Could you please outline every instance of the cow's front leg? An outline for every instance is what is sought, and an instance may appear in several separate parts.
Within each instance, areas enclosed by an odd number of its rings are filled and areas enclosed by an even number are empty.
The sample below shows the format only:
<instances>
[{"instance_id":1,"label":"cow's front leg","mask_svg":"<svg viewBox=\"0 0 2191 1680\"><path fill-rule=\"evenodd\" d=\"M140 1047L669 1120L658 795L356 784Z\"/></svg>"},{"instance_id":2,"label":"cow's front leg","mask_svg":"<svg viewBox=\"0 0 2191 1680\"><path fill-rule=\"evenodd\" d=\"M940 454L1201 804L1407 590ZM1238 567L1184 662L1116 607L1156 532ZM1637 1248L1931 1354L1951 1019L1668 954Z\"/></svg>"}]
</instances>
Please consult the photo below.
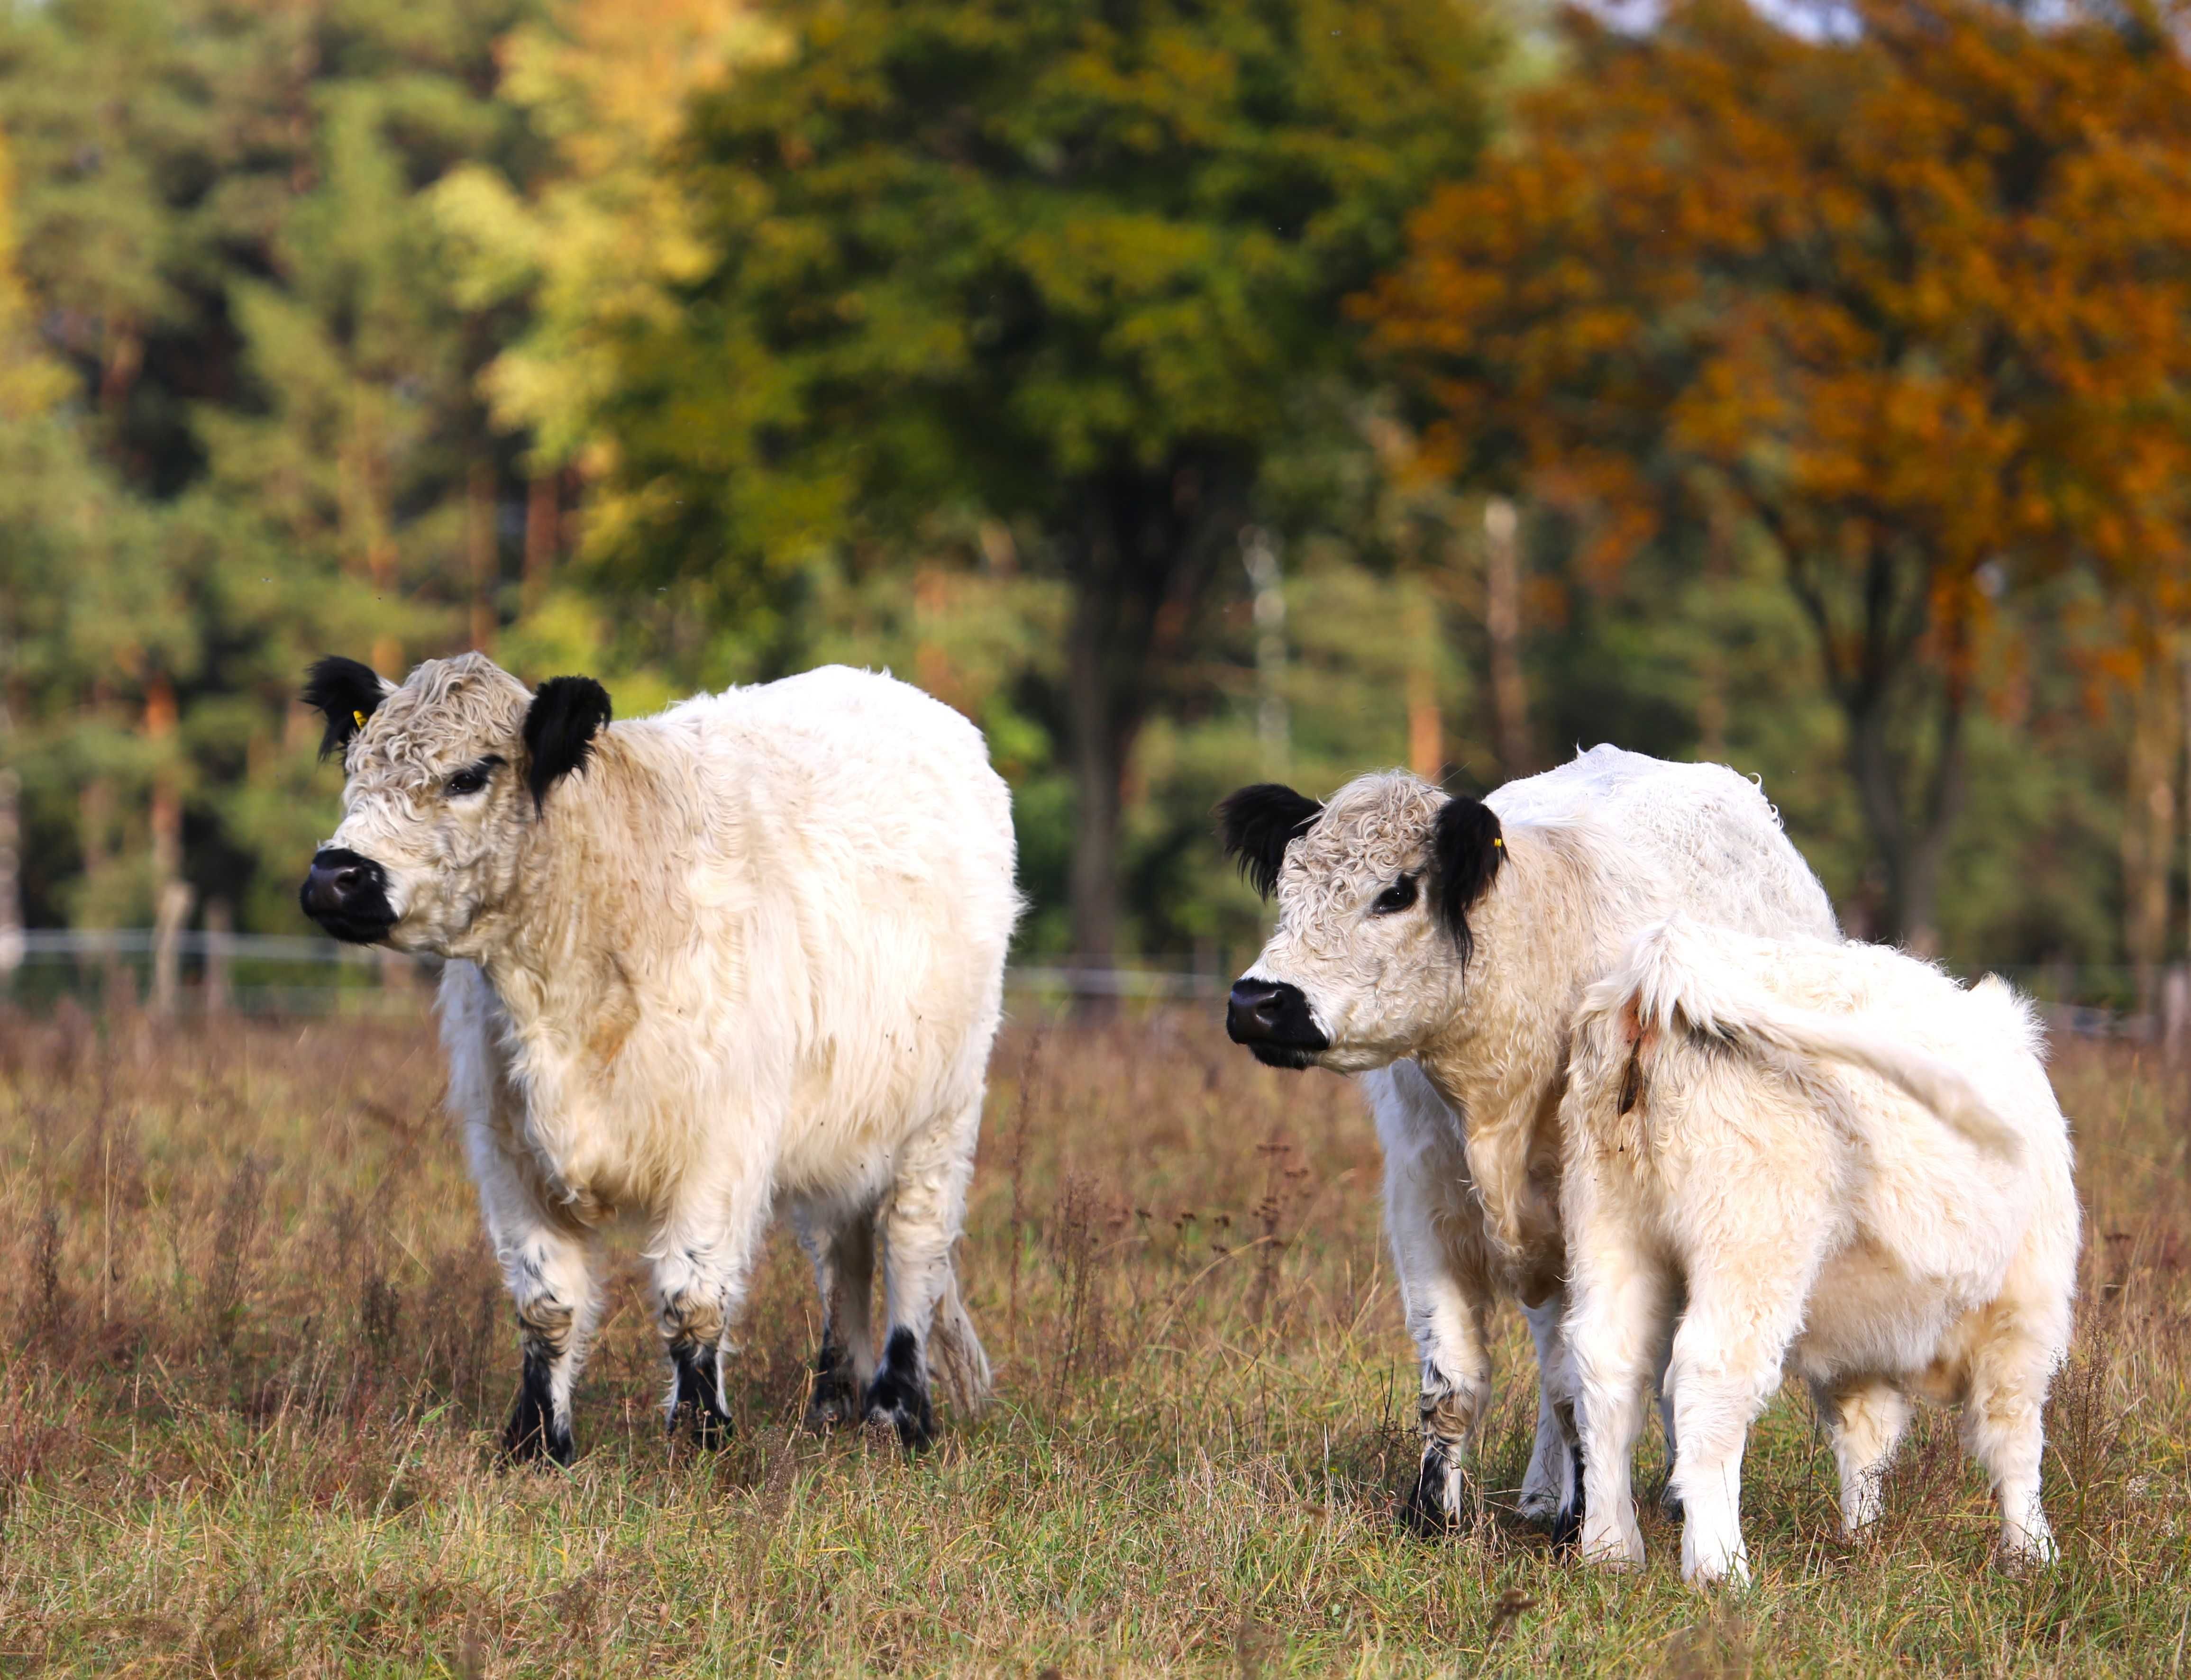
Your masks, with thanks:
<instances>
[{"instance_id":1,"label":"cow's front leg","mask_svg":"<svg viewBox=\"0 0 2191 1680\"><path fill-rule=\"evenodd\" d=\"M492 1141L473 1152L487 1224L521 1327L523 1354L521 1387L504 1431L503 1451L513 1461L546 1460L567 1466L575 1457L571 1396L583 1364L596 1316L596 1298L592 1286L590 1234L583 1225L538 1195Z\"/></svg>"},{"instance_id":2,"label":"cow's front leg","mask_svg":"<svg viewBox=\"0 0 2191 1680\"><path fill-rule=\"evenodd\" d=\"M578 1209L549 1197L527 1147L528 1100L514 1079L503 1039L507 1019L482 973L471 962L451 962L445 969L439 1001L443 1041L450 1058L449 1107L462 1120L464 1142L488 1236L514 1303L522 1337L522 1378L502 1440L508 1459L569 1464L575 1456L571 1400L596 1318L597 1303L592 1284L590 1229Z\"/></svg>"},{"instance_id":3,"label":"cow's front leg","mask_svg":"<svg viewBox=\"0 0 2191 1680\"><path fill-rule=\"evenodd\" d=\"M710 1174L693 1174L675 1189L669 1212L649 1247L659 1328L672 1368L665 1419L672 1433L687 1422L698 1444L719 1447L726 1439L731 1420L725 1399L725 1367L730 1337L742 1308L770 1209L768 1174L732 1163Z\"/></svg>"},{"instance_id":4,"label":"cow's front leg","mask_svg":"<svg viewBox=\"0 0 2191 1680\"><path fill-rule=\"evenodd\" d=\"M1426 1536L1446 1534L1465 1516L1465 1458L1491 1397L1491 1367L1485 1332L1492 1297L1482 1212L1472 1197L1460 1121L1414 1063L1403 1062L1362 1076L1383 1147L1386 1219L1405 1318L1420 1362L1421 1459L1401 1511L1404 1522Z\"/></svg>"},{"instance_id":5,"label":"cow's front leg","mask_svg":"<svg viewBox=\"0 0 2191 1680\"><path fill-rule=\"evenodd\" d=\"M864 1420L892 1427L908 1449L925 1448L936 1435L930 1367L930 1338L940 1303L953 1291L952 1249L960 1232L981 1110L978 1090L959 1110L939 1117L906 1140L895 1163L892 1188L883 1216L887 1333L882 1361L864 1396ZM953 1295L953 1335L970 1347L958 1355L979 1365L981 1387L986 1387L987 1364Z\"/></svg>"},{"instance_id":6,"label":"cow's front leg","mask_svg":"<svg viewBox=\"0 0 2191 1680\"><path fill-rule=\"evenodd\" d=\"M1441 1227L1450 1214L1438 1206L1440 1186L1387 1171L1386 1212L1407 1323L1420 1354L1421 1377L1419 1408L1423 1447L1417 1476L1403 1507L1404 1518L1418 1533L1434 1536L1452 1530L1466 1514L1465 1461L1492 1395L1491 1365L1485 1334L1488 1300L1464 1285Z\"/></svg>"}]
</instances>

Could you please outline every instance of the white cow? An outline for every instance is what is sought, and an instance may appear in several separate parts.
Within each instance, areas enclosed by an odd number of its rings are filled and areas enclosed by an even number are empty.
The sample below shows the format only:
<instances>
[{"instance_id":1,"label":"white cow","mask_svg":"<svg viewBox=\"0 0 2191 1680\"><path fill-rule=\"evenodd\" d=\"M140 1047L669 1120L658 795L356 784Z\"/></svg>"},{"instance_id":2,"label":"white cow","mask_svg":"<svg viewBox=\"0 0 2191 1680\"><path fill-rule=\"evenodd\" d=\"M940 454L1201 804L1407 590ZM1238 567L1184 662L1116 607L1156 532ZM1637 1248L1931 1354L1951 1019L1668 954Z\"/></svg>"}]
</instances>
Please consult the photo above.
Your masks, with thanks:
<instances>
[{"instance_id":1,"label":"white cow","mask_svg":"<svg viewBox=\"0 0 2191 1680\"><path fill-rule=\"evenodd\" d=\"M1666 1358L1679 1444L1672 1478L1684 1508L1682 1572L1693 1581L1748 1576L1738 1507L1747 1426L1790 1371L1806 1380L1834 1440L1846 1528L1853 1535L1878 1517L1881 1482L1915 1396L1961 1405L1964 1443L1990 1475L2002 1512L2002 1553L2016 1563L2051 1559L2055 1547L2039 1501L2043 1402L2068 1342L2079 1234L2067 1126L2047 1081L2031 1009L1997 978L1965 991L1938 970L1886 947L1748 936L1676 921L1644 934L1617 971L1591 988L1578 1018L1564 1115L1562 1206L1570 1265L1569 1350L1579 1376L1586 1484L1584 1556L1620 1564L1642 1561L1628 1469L1651 1374Z\"/></svg>"},{"instance_id":2,"label":"white cow","mask_svg":"<svg viewBox=\"0 0 2191 1680\"><path fill-rule=\"evenodd\" d=\"M930 1369L966 1403L987 1389L988 1366L959 1297L953 1267L1016 900L1009 796L975 727L937 701L889 678L836 667L686 701L657 717L611 724L608 696L591 678L557 678L534 692L474 653L420 665L400 688L350 660L321 661L306 690L347 769L344 819L302 888L304 910L338 937L447 956L439 1003L454 1110L524 1337L524 1381L504 1440L512 1455L571 1459L570 1396L597 1314L591 1263L596 1231L618 1211L644 1220L660 1328L673 1365L670 1422L686 1409L703 1441L721 1438L725 1357L771 1208L786 1205L814 1263L828 1317L809 1420L887 1422L912 1445L931 1436ZM879 1361L870 1319L876 1236L883 1238L888 1335Z\"/></svg>"},{"instance_id":3,"label":"white cow","mask_svg":"<svg viewBox=\"0 0 2191 1680\"><path fill-rule=\"evenodd\" d=\"M1419 1527L1441 1530L1460 1515L1463 1453L1491 1398L1487 1314L1501 1293L1519 1297L1535 1337L1541 1374L1537 1439L1522 1501L1572 1538L1580 1492L1579 1458L1561 1335L1565 1260L1558 1221L1559 1110L1574 1010L1640 929L1677 910L1751 930L1835 935L1830 903L1756 785L1721 766L1670 763L1603 745L1550 772L1504 786L1484 800L1454 797L1400 772L1360 777L1322 805L1281 786L1243 788L1221 808L1223 840L1263 892L1278 894L1278 929L1232 992L1227 1030L1267 1064L1361 1074L1384 1147L1386 1219L1408 1325L1421 1356L1424 1459L1408 1510Z\"/></svg>"}]
</instances>

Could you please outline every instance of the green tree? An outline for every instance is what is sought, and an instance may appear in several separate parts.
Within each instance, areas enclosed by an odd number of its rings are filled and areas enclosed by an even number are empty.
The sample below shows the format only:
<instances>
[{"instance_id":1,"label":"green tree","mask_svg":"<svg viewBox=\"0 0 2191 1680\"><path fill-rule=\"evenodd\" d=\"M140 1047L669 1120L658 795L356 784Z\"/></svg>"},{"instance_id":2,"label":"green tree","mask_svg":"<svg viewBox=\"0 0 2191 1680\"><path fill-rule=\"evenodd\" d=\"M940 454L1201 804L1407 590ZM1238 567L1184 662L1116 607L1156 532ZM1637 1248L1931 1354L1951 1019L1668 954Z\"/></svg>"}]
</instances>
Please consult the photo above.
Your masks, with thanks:
<instances>
[{"instance_id":1,"label":"green tree","mask_svg":"<svg viewBox=\"0 0 2191 1680\"><path fill-rule=\"evenodd\" d=\"M20 667L46 673L23 746L43 829L74 853L79 884L39 911L139 921L166 883L185 872L202 896L242 900L249 921L293 926L287 880L324 818L311 787L314 735L293 704L299 671L315 652L351 646L396 670L409 656L492 639L500 618L517 446L491 429L475 382L513 325L505 314L458 300L426 192L451 169L481 158L521 177L536 147L521 112L492 98L495 42L536 10L528 0L445 0L401 9L353 0L293 8L242 0L61 0L0 19L0 122L17 149L24 272L52 344L77 378L76 430L105 469L76 481L77 558L22 597Z\"/></svg>"},{"instance_id":2,"label":"green tree","mask_svg":"<svg viewBox=\"0 0 2191 1680\"><path fill-rule=\"evenodd\" d=\"M1481 145L1500 37L1481 14L1445 0L1158 0L1092 6L1061 0L791 0L774 11L787 54L696 106L686 159L714 259L668 326L635 326L608 418L619 457L617 524L601 532L622 585L698 572L715 580L725 610L764 613L822 551L885 554L968 509L1009 523L1028 565L1067 583L1065 644L1045 706L1067 747L1073 794L1073 945L1091 959L1112 955L1118 916L1121 784L1142 725L1184 678L1217 581L1236 560L1263 457L1288 429L1304 385L1350 368L1340 299L1396 257L1403 220L1431 180L1466 169Z\"/></svg>"}]
</instances>

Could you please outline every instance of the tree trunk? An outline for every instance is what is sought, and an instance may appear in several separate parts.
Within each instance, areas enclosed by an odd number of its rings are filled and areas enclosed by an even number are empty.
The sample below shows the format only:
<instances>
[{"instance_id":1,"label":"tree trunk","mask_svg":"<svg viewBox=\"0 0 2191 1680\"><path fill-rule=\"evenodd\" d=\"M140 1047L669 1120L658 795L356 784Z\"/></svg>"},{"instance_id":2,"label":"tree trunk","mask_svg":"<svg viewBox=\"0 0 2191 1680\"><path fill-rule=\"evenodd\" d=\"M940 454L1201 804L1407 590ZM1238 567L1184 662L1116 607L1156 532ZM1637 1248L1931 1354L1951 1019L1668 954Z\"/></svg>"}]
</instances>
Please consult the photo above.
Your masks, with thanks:
<instances>
[{"instance_id":1,"label":"tree trunk","mask_svg":"<svg viewBox=\"0 0 2191 1680\"><path fill-rule=\"evenodd\" d=\"M494 474L490 464L482 459L473 463L467 484L467 548L470 581L469 641L473 649L492 656L497 626L494 593L498 571Z\"/></svg>"},{"instance_id":2,"label":"tree trunk","mask_svg":"<svg viewBox=\"0 0 2191 1680\"><path fill-rule=\"evenodd\" d=\"M8 760L13 758L12 713L4 699L0 699L0 989L5 988L25 958L25 942L20 878L20 777Z\"/></svg>"},{"instance_id":3,"label":"tree trunk","mask_svg":"<svg viewBox=\"0 0 2191 1680\"><path fill-rule=\"evenodd\" d=\"M1433 675L1420 667L1408 673L1406 689L1409 769L1416 776L1434 785L1443 782L1445 760L1441 718Z\"/></svg>"},{"instance_id":4,"label":"tree trunk","mask_svg":"<svg viewBox=\"0 0 2191 1680\"><path fill-rule=\"evenodd\" d=\"M152 978L152 1005L155 1013L166 1017L174 1013L179 986L179 939L191 908L192 891L182 877L182 801L174 767L155 760L149 814L151 880L155 936ZM164 673L155 673L147 686L143 726L147 741L157 755L171 743L178 724L178 707L172 682Z\"/></svg>"},{"instance_id":5,"label":"tree trunk","mask_svg":"<svg viewBox=\"0 0 2191 1680\"><path fill-rule=\"evenodd\" d=\"M1059 545L1067 556L1073 598L1062 707L1077 803L1069 884L1074 956L1087 968L1108 968L1118 960L1119 842L1126 773L1147 709L1188 640L1192 622L1215 574L1215 559L1239 523L1230 472L1213 488L1220 467L1180 461L1158 472L1120 471L1091 480L1083 494L1079 528ZM1087 995L1079 999L1083 1012L1101 1016L1116 1007L1110 996Z\"/></svg>"},{"instance_id":6,"label":"tree trunk","mask_svg":"<svg viewBox=\"0 0 2191 1680\"><path fill-rule=\"evenodd\" d=\"M2175 781L2177 724L2177 673L2155 665L2136 696L2120 840L2124 889L2124 943L2137 978L2139 1010L2149 1015L2156 1007L2159 970L2166 950L2176 820Z\"/></svg>"},{"instance_id":7,"label":"tree trunk","mask_svg":"<svg viewBox=\"0 0 2191 1680\"><path fill-rule=\"evenodd\" d=\"M1518 545L1518 514L1511 501L1494 497L1485 506L1486 559L1485 627L1488 643L1492 694L1500 769L1506 780L1528 775L1536 768L1528 725L1526 688L1521 658L1521 568Z\"/></svg>"},{"instance_id":8,"label":"tree trunk","mask_svg":"<svg viewBox=\"0 0 2191 1680\"><path fill-rule=\"evenodd\" d=\"M561 514L559 474L545 471L532 478L528 485L526 522L522 600L527 610L537 605L547 589L561 544Z\"/></svg>"},{"instance_id":9,"label":"tree trunk","mask_svg":"<svg viewBox=\"0 0 2191 1680\"><path fill-rule=\"evenodd\" d=\"M1071 746L1075 797L1075 830L1070 883L1073 939L1076 961L1092 968L1109 967L1115 958L1118 845L1121 790L1133 722L1118 716L1105 668L1111 607L1095 589L1084 587L1075 593L1068 650L1067 697L1071 712Z\"/></svg>"},{"instance_id":10,"label":"tree trunk","mask_svg":"<svg viewBox=\"0 0 2191 1680\"><path fill-rule=\"evenodd\" d=\"M1887 876L1884 923L1874 934L1928 958L1939 951L1938 891L1941 864L1960 809L1964 786L1963 721L1967 701L1961 683L1950 680L1940 701L1936 723L1937 746L1919 810L1905 809L1901 766L1887 740L1888 707L1884 689L1843 702L1851 732L1850 763L1864 822Z\"/></svg>"}]
</instances>

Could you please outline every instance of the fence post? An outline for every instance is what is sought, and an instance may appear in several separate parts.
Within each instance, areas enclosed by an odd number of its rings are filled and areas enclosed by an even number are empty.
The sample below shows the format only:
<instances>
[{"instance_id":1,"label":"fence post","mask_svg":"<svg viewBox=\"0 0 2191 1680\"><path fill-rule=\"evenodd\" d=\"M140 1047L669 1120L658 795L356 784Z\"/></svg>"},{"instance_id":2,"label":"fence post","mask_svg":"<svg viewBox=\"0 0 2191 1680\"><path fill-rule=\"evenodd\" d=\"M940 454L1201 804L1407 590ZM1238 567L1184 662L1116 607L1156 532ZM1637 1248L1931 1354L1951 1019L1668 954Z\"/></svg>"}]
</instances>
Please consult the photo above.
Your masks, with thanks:
<instances>
[{"instance_id":1,"label":"fence post","mask_svg":"<svg viewBox=\"0 0 2191 1680\"><path fill-rule=\"evenodd\" d=\"M203 917L206 941L203 998L205 1013L209 1017L225 1016L231 1006L230 959L231 955L232 917L227 901L217 899L208 901Z\"/></svg>"},{"instance_id":2,"label":"fence post","mask_svg":"<svg viewBox=\"0 0 2191 1680\"><path fill-rule=\"evenodd\" d=\"M154 934L151 1007L154 1013L165 1018L174 1013L179 986L179 955L180 936L192 905L194 894L187 882L171 878L162 886L156 904Z\"/></svg>"},{"instance_id":3,"label":"fence post","mask_svg":"<svg viewBox=\"0 0 2191 1680\"><path fill-rule=\"evenodd\" d=\"M2182 1065L2187 1048L2191 1048L2191 965L2171 964L2164 973L2160 990L2158 1024L2163 1066L2172 1070Z\"/></svg>"}]
</instances>

